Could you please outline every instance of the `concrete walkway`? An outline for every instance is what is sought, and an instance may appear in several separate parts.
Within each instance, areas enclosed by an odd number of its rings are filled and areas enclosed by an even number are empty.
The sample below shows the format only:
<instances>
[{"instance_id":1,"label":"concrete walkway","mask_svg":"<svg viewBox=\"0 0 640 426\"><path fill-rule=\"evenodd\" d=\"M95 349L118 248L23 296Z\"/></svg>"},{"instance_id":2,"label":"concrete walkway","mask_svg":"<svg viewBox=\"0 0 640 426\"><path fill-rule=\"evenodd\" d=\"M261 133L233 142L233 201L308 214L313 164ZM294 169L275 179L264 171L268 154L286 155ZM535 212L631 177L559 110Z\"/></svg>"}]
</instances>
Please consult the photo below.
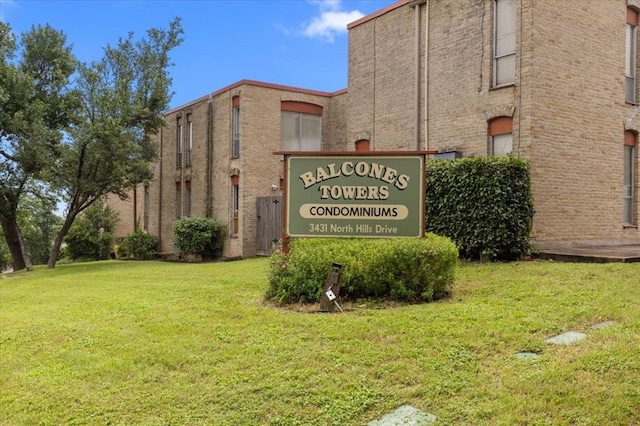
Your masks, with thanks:
<instances>
[{"instance_id":1,"label":"concrete walkway","mask_svg":"<svg viewBox=\"0 0 640 426\"><path fill-rule=\"evenodd\" d=\"M585 247L558 248L554 249L541 249L539 252L541 258L561 261L574 262L595 262L599 263L614 262L640 262L640 245L625 245L623 246L607 246Z\"/></svg>"}]
</instances>

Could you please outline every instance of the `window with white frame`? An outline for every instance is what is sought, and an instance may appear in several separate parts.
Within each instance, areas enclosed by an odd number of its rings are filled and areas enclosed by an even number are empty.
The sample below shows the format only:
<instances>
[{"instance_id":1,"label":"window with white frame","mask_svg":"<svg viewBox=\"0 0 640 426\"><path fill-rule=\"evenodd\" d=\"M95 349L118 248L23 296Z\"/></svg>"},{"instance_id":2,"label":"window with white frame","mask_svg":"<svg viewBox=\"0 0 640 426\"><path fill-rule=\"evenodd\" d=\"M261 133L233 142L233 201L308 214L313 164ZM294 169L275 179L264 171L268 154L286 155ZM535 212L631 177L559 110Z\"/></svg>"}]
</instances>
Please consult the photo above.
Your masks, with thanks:
<instances>
[{"instance_id":1,"label":"window with white frame","mask_svg":"<svg viewBox=\"0 0 640 426\"><path fill-rule=\"evenodd\" d=\"M636 103L637 97L637 67L636 60L637 38L638 13L635 9L627 8L626 42L625 45L625 101L631 103Z\"/></svg>"},{"instance_id":2,"label":"window with white frame","mask_svg":"<svg viewBox=\"0 0 640 426\"><path fill-rule=\"evenodd\" d=\"M240 100L239 96L234 96L232 100L232 158L238 158L240 155Z\"/></svg>"},{"instance_id":3,"label":"window with white frame","mask_svg":"<svg viewBox=\"0 0 640 426\"><path fill-rule=\"evenodd\" d=\"M189 114L187 114L187 149L186 162L186 166L191 166L192 162L192 158L193 138L192 140L193 132L192 120L192 116L189 112Z\"/></svg>"},{"instance_id":4,"label":"window with white frame","mask_svg":"<svg viewBox=\"0 0 640 426\"><path fill-rule=\"evenodd\" d=\"M497 117L489 122L488 131L489 140L488 149L488 154L491 156L505 156L511 154L513 146L513 132L512 134L513 121L511 117Z\"/></svg>"},{"instance_id":5,"label":"window with white frame","mask_svg":"<svg viewBox=\"0 0 640 426\"><path fill-rule=\"evenodd\" d=\"M282 111L282 149L286 151L321 151L321 117L319 116L295 112Z\"/></svg>"},{"instance_id":6,"label":"window with white frame","mask_svg":"<svg viewBox=\"0 0 640 426\"><path fill-rule=\"evenodd\" d=\"M181 182L176 182L176 190L175 207L176 219L180 219L182 216L182 187Z\"/></svg>"},{"instance_id":7,"label":"window with white frame","mask_svg":"<svg viewBox=\"0 0 640 426\"><path fill-rule=\"evenodd\" d=\"M143 216L143 229L148 232L149 226L149 217L150 203L150 199L149 184L145 182L144 187L144 192L143 209L144 207Z\"/></svg>"},{"instance_id":8,"label":"window with white frame","mask_svg":"<svg viewBox=\"0 0 640 426\"><path fill-rule=\"evenodd\" d=\"M183 150L182 143L183 132L182 121L182 116L177 118L176 141L176 167L178 168L182 167L182 148Z\"/></svg>"},{"instance_id":9,"label":"window with white frame","mask_svg":"<svg viewBox=\"0 0 640 426\"><path fill-rule=\"evenodd\" d=\"M191 216L192 195L191 186L191 182L190 180L185 182L186 189L185 200L185 215L187 216Z\"/></svg>"},{"instance_id":10,"label":"window with white frame","mask_svg":"<svg viewBox=\"0 0 640 426\"><path fill-rule=\"evenodd\" d=\"M504 156L509 155L512 151L512 134L511 133L505 134L491 136L491 149L490 156Z\"/></svg>"},{"instance_id":11,"label":"window with white frame","mask_svg":"<svg viewBox=\"0 0 640 426\"><path fill-rule=\"evenodd\" d=\"M496 87L515 83L516 65L516 0L494 0L494 29L493 56L493 86Z\"/></svg>"},{"instance_id":12,"label":"window with white frame","mask_svg":"<svg viewBox=\"0 0 640 426\"><path fill-rule=\"evenodd\" d=\"M282 150L287 151L321 151L322 126L322 107L317 105L293 101L281 101L281 126Z\"/></svg>"},{"instance_id":13,"label":"window with white frame","mask_svg":"<svg viewBox=\"0 0 640 426\"><path fill-rule=\"evenodd\" d=\"M231 180L232 188L232 192L231 209L232 219L231 234L236 236L239 232L239 201L240 197L239 188L239 176L232 176Z\"/></svg>"},{"instance_id":14,"label":"window with white frame","mask_svg":"<svg viewBox=\"0 0 640 426\"><path fill-rule=\"evenodd\" d=\"M625 131L625 137L623 163L623 225L633 225L637 224L635 216L634 206L635 196L635 187L636 175L635 164L637 141L637 134L631 131Z\"/></svg>"}]
</instances>

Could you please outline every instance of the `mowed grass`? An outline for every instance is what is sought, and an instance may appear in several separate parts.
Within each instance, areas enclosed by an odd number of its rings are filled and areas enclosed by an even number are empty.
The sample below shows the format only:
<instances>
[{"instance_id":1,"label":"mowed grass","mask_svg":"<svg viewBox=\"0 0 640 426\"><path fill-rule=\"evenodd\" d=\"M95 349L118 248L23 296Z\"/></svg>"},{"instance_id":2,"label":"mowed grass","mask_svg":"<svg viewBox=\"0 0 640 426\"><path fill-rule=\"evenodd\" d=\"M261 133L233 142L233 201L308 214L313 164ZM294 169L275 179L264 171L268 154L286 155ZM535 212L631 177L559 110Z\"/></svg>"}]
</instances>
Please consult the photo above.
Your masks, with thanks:
<instances>
[{"instance_id":1,"label":"mowed grass","mask_svg":"<svg viewBox=\"0 0 640 426\"><path fill-rule=\"evenodd\" d=\"M439 425L640 425L640 264L579 264L544 262L465 264L459 267L451 298L431 304L391 306L363 302L348 305L345 314L327 314L279 308L263 303L268 259L255 258L236 262L200 264L110 261L59 266L55 269L5 275L0 280L0 424L12 425L363 425L407 403L437 416ZM587 339L569 346L548 345L544 340L566 331L587 332ZM516 359L519 350L539 353L536 359ZM614 325L597 331L590 327L606 320L616 321Z\"/></svg>"}]
</instances>

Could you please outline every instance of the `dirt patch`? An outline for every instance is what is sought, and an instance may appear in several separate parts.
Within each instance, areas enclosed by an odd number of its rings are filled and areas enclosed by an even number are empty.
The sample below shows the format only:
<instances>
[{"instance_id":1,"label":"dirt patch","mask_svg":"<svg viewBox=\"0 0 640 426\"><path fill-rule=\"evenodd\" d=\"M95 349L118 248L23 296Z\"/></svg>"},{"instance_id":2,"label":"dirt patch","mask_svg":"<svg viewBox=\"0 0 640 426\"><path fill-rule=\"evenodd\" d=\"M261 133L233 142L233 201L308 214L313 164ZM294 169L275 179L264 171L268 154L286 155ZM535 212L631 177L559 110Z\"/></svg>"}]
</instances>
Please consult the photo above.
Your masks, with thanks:
<instances>
[{"instance_id":1,"label":"dirt patch","mask_svg":"<svg viewBox=\"0 0 640 426\"><path fill-rule=\"evenodd\" d=\"M14 279L21 278L24 276L22 275L16 275L8 273L0 273L0 279Z\"/></svg>"}]
</instances>

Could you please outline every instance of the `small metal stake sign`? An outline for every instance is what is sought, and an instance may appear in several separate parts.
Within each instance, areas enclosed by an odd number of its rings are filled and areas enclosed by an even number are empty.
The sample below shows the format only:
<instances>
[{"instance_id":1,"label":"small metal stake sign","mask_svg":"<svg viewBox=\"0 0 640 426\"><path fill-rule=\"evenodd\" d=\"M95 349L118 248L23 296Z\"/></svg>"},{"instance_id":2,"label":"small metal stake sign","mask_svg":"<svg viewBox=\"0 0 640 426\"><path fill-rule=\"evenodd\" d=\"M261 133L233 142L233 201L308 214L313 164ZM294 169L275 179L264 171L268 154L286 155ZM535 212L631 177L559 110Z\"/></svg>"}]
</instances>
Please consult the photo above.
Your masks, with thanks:
<instances>
[{"instance_id":1,"label":"small metal stake sign","mask_svg":"<svg viewBox=\"0 0 640 426\"><path fill-rule=\"evenodd\" d=\"M328 272L324 288L324 292L321 299L320 307L321 311L328 312L333 312L336 306L342 313L343 311L337 302L337 298L340 290L342 277L342 264L334 262L331 268Z\"/></svg>"}]
</instances>

